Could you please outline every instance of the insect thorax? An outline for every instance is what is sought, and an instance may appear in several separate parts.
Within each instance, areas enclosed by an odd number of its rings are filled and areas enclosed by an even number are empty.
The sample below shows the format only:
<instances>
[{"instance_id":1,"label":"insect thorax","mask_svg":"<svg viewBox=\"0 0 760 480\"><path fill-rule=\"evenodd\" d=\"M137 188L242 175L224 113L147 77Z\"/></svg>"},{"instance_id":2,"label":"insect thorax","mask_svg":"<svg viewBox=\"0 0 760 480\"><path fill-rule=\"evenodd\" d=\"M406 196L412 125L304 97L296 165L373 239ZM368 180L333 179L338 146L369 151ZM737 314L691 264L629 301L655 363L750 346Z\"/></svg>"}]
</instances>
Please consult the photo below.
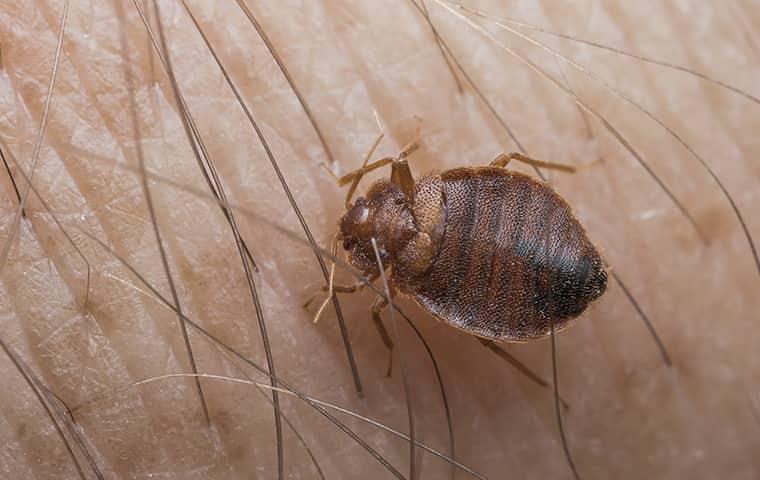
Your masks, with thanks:
<instances>
[{"instance_id":1,"label":"insect thorax","mask_svg":"<svg viewBox=\"0 0 760 480\"><path fill-rule=\"evenodd\" d=\"M364 197L357 198L356 202L341 219L339 237L348 253L349 263L372 277L379 273L370 238L375 237L383 266L392 267L395 284L404 291L405 283L424 273L433 262L444 228L445 218L440 177L436 175L426 175L417 182L413 198L407 198L398 186L388 181L382 180L372 185Z\"/></svg>"}]
</instances>

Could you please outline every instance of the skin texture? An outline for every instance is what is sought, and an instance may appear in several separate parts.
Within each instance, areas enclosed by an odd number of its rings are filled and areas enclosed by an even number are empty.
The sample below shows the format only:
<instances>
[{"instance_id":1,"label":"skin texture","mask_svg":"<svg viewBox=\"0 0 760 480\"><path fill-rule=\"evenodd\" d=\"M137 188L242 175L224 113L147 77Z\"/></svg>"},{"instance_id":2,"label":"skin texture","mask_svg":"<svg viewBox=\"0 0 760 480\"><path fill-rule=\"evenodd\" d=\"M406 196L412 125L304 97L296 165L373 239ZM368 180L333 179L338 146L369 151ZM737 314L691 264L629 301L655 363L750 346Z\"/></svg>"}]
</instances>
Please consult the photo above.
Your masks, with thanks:
<instances>
[{"instance_id":1,"label":"skin texture","mask_svg":"<svg viewBox=\"0 0 760 480\"><path fill-rule=\"evenodd\" d=\"M6 172L0 173L0 238L4 251L0 268L0 338L49 391L72 409L82 441L104 478L277 478L273 407L252 386L209 378L201 380L211 422L207 425L193 378L171 378L128 387L147 378L192 371L176 314L161 304L137 278L82 231L104 241L172 302L171 291L138 167L141 155L148 170L203 195L188 192L153 178L146 182L181 311L244 355L266 366L260 332L233 235L201 176L183 129L171 87L132 2L77 1L70 5L50 111L32 183L92 267L88 296L85 265L37 196L31 193L18 228L13 229L19 202ZM560 387L571 408L563 415L570 448L582 478L757 478L760 474L760 369L758 317L760 280L746 239L726 199L698 161L658 124L589 77L509 33L492 29L498 41L529 57L612 123L692 214L708 241L703 242L660 187L604 127L563 92L433 1L426 3L438 30L531 157L586 167L574 175L549 172L549 181L568 202L591 238L653 321L673 359L673 368L665 367L655 345L621 288L614 283L583 317L557 337ZM470 87L460 94L426 22L411 2L269 2L251 7L310 106L334 156L336 175L356 169L378 133L373 109L387 134L375 157L394 154L414 136L415 115L423 119L420 148L410 159L412 172L486 164L499 153L518 149ZM160 1L163 24L178 82L232 203L253 211L257 218L236 212L240 230L261 269L255 276L278 376L304 392L408 432L408 419L399 356L392 379L384 378L387 354L370 320L371 291L340 298L366 396L357 397L331 306L316 326L302 304L326 283L310 248L277 231L267 220L305 237L253 130L180 4ZM467 334L441 324L403 298L398 303L412 318L437 357L449 397L459 461L490 478L572 478L559 441L550 390L536 386ZM758 97L760 10L756 2L633 2L483 2L472 7L696 69ZM712 166L744 214L752 237L760 237L755 207L760 203L760 104L682 72L531 32L644 105ZM259 37L234 2L193 2L192 10L259 123L318 244L328 248L343 208L344 193L318 164L329 161L306 116ZM34 159L63 8L63 1L0 1L0 140L20 189ZM3 478L81 478L53 424L10 359L1 353L0 474ZM299 400L281 397L282 409L312 450L327 478L392 478L391 474L351 439ZM384 318L403 358L419 440L448 453L445 416L430 360L409 327ZM269 382L266 377L227 358L194 331L189 332L198 372ZM409 444L362 422L339 416L405 476L409 475ZM289 478L319 478L293 430L284 427L284 469ZM506 348L546 379L552 378L548 339ZM418 478L444 478L451 469L444 461L416 452ZM81 453L77 453L86 478L97 478ZM362 192L388 169L372 173L358 189ZM341 284L356 280L339 270Z\"/></svg>"}]
</instances>

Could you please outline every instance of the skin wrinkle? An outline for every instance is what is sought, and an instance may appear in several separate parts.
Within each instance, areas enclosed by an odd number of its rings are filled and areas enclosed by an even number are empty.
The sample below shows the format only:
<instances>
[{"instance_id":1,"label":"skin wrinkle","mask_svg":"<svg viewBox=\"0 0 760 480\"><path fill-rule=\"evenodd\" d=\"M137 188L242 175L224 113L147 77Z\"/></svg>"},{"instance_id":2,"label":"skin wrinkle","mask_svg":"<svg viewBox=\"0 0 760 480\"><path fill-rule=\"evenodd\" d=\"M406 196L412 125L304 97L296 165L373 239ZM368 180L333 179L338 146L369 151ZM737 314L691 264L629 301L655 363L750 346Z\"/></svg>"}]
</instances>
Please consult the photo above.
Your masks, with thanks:
<instances>
[{"instance_id":1,"label":"skin wrinkle","mask_svg":"<svg viewBox=\"0 0 760 480\"><path fill-rule=\"evenodd\" d=\"M126 158L133 158L131 134L126 132L122 133L122 124L126 129L126 125L118 116L118 112L110 113L114 109L108 107L100 102L96 102L100 116L105 119L103 123L107 130L116 141L119 149ZM166 342L172 346L172 351L169 355L169 359L161 360L165 363L170 362L171 368L181 368L182 362L175 360L177 356L184 355L182 346L177 342L181 339L176 335L176 330L166 320L167 316L160 312L156 317L163 319L156 324L157 330L164 337ZM123 352L123 356L130 358L127 362L131 367L132 376L144 375L148 372L143 367L145 359L140 357L138 352L122 344L118 348ZM102 214L101 221L107 223L113 222L114 227L106 230L114 232L109 238L114 239L123 246L125 251L131 250L127 245L129 241L125 230L116 228L116 218L110 218ZM156 429L161 430L165 415L145 409ZM124 209L127 214L139 220L143 231L149 228L144 212L139 212L136 216L127 212L134 208L124 205ZM144 205L139 189L132 187L126 187L135 197L129 202L133 205ZM134 330L135 326L130 326L121 331L117 326L121 321L108 321L115 328L116 336L127 335ZM145 449L143 455L150 456L153 450L159 451L158 458L165 457L169 453L160 453L165 447L159 443L152 449ZM88 203L97 204L97 199L91 198ZM176 412L177 420L169 420L169 424L175 422L181 417ZM189 399L183 397L181 402L187 404ZM167 395L164 400L156 400L165 402L170 400ZM167 353L163 352L159 356L166 357ZM66 134L59 134L61 138L66 138ZM136 302L140 302L139 297L135 297ZM136 448L144 448L135 443ZM146 310L151 311L151 305ZM120 468L127 468L126 465ZM95 96L91 95L91 99ZM95 98L103 98L99 96Z\"/></svg>"},{"instance_id":2,"label":"skin wrinkle","mask_svg":"<svg viewBox=\"0 0 760 480\"><path fill-rule=\"evenodd\" d=\"M573 326L557 335L560 388L571 407L563 422L581 478L758 478L760 431L749 398L757 399L760 380L757 275L739 225L717 187L678 144L644 116L563 63L567 82L586 103L610 119L691 211L710 241L704 246L662 192L592 116L590 138L574 102L431 1L425 3L436 29L510 126L529 156L578 166L598 157L605 159L573 175L546 172L552 186L567 200L591 239L650 316L674 358L674 369L665 369L656 348L621 290L614 284ZM152 376L184 372L184 356L174 314L123 283L138 284L118 263L74 230L79 227L106 241L164 294L169 294L136 173L108 165L135 157L127 110L129 95L135 96L148 169L199 190L205 188L178 119L168 79L155 57L151 68L147 35L130 2L124 4L136 91L128 92L122 80L116 21L110 2L83 0L71 4L56 90L34 184L94 267L88 311L82 311L85 267L33 193L0 279L0 335L51 390L71 405ZM378 131L372 109L376 109L387 135L373 159L394 154L414 136L414 114L423 118L421 148L410 157L412 173L486 164L498 154L516 147L467 86L460 95L427 23L408 1L363 2L249 4L298 84L336 158L336 174L356 169ZM271 406L244 385L204 382L212 426L205 428L191 378L143 385L106 398L74 418L105 478L272 478L277 476ZM371 292L340 296L367 397L356 398L331 307L316 326L301 305L324 284L311 250L240 214L240 229L261 267L258 281L280 376L304 392L403 430L408 421L398 369L386 380L387 353L370 320ZM437 355L449 395L459 461L492 479L509 471L522 478L571 478L558 439L550 392L535 386L465 333L438 322L407 299L397 297ZM757 96L757 52L735 15L757 30L758 14L742 2L734 9L694 3L687 12L672 4L514 2L479 0L466 6L696 69ZM760 232L752 207L760 203L760 145L756 140L760 111L751 101L682 73L527 31L640 101L679 134L713 167L739 205L755 240ZM346 195L318 165L328 160L289 87L235 3L187 0L251 107L257 111L282 170L320 245L329 246ZM149 179L184 313L261 365L264 361L258 330L248 325L246 288L229 230L216 204ZM258 144L179 3L159 1L176 74L231 200L298 232L297 223ZM28 169L41 114L63 1L0 1L0 137L24 168ZM11 363L1 359L0 436L8 451L0 456L0 478L77 478L77 473L52 425ZM283 410L311 447L327 478L387 479L391 475L347 437L300 402L283 399ZM418 439L445 453L449 441L440 396L429 361L410 330L399 324L415 408ZM341 416L401 472L408 473L409 443ZM505 347L545 379L551 376L548 340ZM295 478L315 478L311 460L292 434L285 430L285 472ZM238 377L237 369L191 332L200 372ZM0 242L4 242L18 203L6 171L0 168ZM554 58L501 31L498 38L551 72L558 72ZM422 453L418 463L420 478L449 478L449 465ZM363 179L354 198L391 171L385 167ZM8 161L21 190L25 183L14 162ZM336 284L355 280L338 268ZM508 168L534 173L513 162ZM247 371L255 382L269 380Z\"/></svg>"}]
</instances>

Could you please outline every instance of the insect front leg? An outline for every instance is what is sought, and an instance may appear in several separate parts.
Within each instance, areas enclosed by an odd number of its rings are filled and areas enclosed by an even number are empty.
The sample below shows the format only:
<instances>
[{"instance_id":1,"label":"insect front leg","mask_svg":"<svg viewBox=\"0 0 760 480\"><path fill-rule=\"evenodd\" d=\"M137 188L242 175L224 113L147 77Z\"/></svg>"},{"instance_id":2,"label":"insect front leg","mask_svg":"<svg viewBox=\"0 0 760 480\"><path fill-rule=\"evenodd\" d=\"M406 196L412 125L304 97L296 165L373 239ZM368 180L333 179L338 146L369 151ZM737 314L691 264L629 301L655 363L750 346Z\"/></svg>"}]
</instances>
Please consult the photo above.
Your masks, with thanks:
<instances>
[{"instance_id":1,"label":"insect front leg","mask_svg":"<svg viewBox=\"0 0 760 480\"><path fill-rule=\"evenodd\" d=\"M515 160L532 166L563 171L569 173L576 173L576 168L572 166L563 164L534 159L520 153L514 152L498 155L490 164L490 166L505 168L512 160Z\"/></svg>"},{"instance_id":2,"label":"insect front leg","mask_svg":"<svg viewBox=\"0 0 760 480\"><path fill-rule=\"evenodd\" d=\"M388 367L385 375L390 378L392 371L392 365L394 344L381 318L381 313L388 305L388 300L382 296L377 296L372 305L372 315L373 321L384 344L389 352L389 356ZM390 296L394 296L393 291Z\"/></svg>"},{"instance_id":3,"label":"insect front leg","mask_svg":"<svg viewBox=\"0 0 760 480\"><path fill-rule=\"evenodd\" d=\"M335 293L354 293L362 291L368 284L363 281L359 281L351 285L334 285L332 284L322 287L322 291L328 292L325 299L316 313L312 323L317 323L327 305ZM318 295L313 295L308 301L303 304L303 308L308 308L311 303L316 299Z\"/></svg>"}]
</instances>

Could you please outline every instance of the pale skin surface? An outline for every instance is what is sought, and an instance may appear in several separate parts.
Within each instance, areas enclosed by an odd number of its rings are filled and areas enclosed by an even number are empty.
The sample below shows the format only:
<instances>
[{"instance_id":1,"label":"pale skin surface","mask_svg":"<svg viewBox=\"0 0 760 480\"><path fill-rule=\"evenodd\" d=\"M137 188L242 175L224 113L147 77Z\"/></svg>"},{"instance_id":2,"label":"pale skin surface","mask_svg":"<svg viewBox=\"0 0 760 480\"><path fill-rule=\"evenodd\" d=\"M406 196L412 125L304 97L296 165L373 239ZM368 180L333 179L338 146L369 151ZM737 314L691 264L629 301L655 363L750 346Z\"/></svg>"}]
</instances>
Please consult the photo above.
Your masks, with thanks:
<instances>
[{"instance_id":1,"label":"pale skin surface","mask_svg":"<svg viewBox=\"0 0 760 480\"><path fill-rule=\"evenodd\" d=\"M49 390L74 409L79 432L104 478L277 478L277 466L272 406L251 386L214 379L201 379L212 426L207 427L193 379L170 378L101 395L151 377L191 371L176 315L83 230L107 243L168 299L172 300L140 178L129 99L135 104L147 170L204 194L204 199L153 178L148 184L182 311L259 365L267 365L253 307L231 230L209 195L182 128L169 81L151 46L133 3L119 2L129 19L121 21L110 2L71 2L50 115L32 182L92 265L89 298L85 309L86 267L33 193L0 271L0 337ZM561 389L571 407L564 417L570 448L582 478L757 478L760 472L759 278L746 238L721 191L687 151L654 122L567 64L561 70L582 99L616 126L692 214L709 239L706 246L661 189L597 121L588 116L591 135L572 99L431 0L427 5L441 33L532 157L580 166L604 158L574 175L549 172L550 183L566 198L598 247L652 318L675 364L665 368L653 341L618 285L611 283L607 294L558 338ZM421 147L410 160L413 172L486 164L501 152L518 150L469 87L460 95L426 23L410 2L272 2L270 6L251 5L313 111L342 174L356 168L378 133L373 108L387 133L376 157L393 154L414 136L414 115L423 118ZM340 297L366 396L357 397L331 305L316 326L302 304L326 283L310 249L238 210L240 229L261 269L256 277L279 376L300 390L406 432L409 426L397 356L393 378L384 378L388 355L370 320L371 292ZM449 396L459 461L488 478L572 478L561 449L550 391L536 386L468 335L437 322L406 299L399 299L437 355ZM478 9L697 69L758 97L760 8L756 2L719 3L598 3L518 2L505 6L482 0ZM711 165L733 195L754 238L760 237L756 208L760 201L760 104L680 72L532 33L645 104ZM234 2L191 2L195 14L257 119L319 245L329 247L345 194L319 165L328 159L307 119L263 44ZM232 202L305 237L254 132L180 4L163 1L162 17L180 87ZM63 1L0 1L0 146L29 171L50 78ZM1 478L80 478L60 436L12 362L0 353L3 387L0 391ZM391 473L327 420L296 399L283 398L283 412L302 435L328 478L392 478ZM446 421L430 361L411 330L399 322L398 339L411 383L418 440L448 454ZM409 475L409 443L347 417L339 416L405 476ZM242 372L196 331L189 332L198 372L243 378ZM302 445L285 425L284 469L289 478L319 478ZM506 348L545 378L552 378L548 339ZM6 171L0 170L0 239L5 250L19 203ZM504 31L496 36L557 77L559 62ZM419 478L445 478L451 468L443 461L418 452ZM119 25L124 27L134 87L126 85ZM78 455L87 479L97 477L82 455ZM23 175L9 158L19 189L24 190ZM266 377L246 368L252 379L267 383ZM339 270L342 285L356 280Z\"/></svg>"}]
</instances>

